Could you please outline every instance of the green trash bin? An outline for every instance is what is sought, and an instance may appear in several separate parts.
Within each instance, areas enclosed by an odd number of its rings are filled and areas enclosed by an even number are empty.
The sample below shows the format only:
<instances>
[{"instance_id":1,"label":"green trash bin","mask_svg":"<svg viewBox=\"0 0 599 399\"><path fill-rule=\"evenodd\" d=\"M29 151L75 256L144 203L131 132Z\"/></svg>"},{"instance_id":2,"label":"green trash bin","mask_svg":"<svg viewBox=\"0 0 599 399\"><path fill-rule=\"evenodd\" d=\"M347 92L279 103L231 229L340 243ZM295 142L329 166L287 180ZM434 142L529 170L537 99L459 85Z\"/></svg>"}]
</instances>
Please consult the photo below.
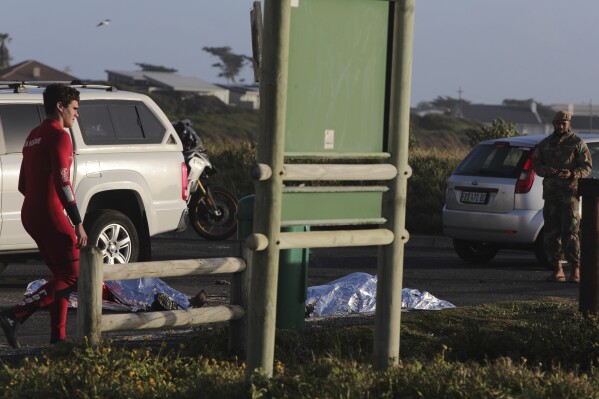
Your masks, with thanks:
<instances>
[{"instance_id":1,"label":"green trash bin","mask_svg":"<svg viewBox=\"0 0 599 399\"><path fill-rule=\"evenodd\" d=\"M309 248L281 250L279 258L279 270L277 294L276 328L302 330L305 325L305 303L307 295L307 285L309 254ZM237 214L238 226L238 240L245 240L253 231L253 220L255 196L245 196L239 201ZM308 226L295 226L291 227L282 227L281 232L301 232L310 230Z\"/></svg>"}]
</instances>

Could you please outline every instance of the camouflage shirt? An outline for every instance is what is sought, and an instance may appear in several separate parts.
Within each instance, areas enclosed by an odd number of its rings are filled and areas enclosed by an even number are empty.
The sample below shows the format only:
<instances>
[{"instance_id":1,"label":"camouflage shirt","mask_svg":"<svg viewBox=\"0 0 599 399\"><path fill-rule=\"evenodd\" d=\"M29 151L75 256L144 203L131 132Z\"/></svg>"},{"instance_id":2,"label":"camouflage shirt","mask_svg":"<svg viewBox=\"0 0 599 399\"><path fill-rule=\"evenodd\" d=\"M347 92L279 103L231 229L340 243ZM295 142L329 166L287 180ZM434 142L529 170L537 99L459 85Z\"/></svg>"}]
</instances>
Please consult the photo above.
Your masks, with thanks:
<instances>
[{"instance_id":1,"label":"camouflage shirt","mask_svg":"<svg viewBox=\"0 0 599 399\"><path fill-rule=\"evenodd\" d=\"M592 168L592 162L589 150L585 142L571 131L569 131L560 136L555 132L540 142L533 156L533 168L536 174L544 178L543 183L543 198L577 195L578 185L578 179L588 176ZM561 169L568 169L571 173L570 179L562 179L557 175Z\"/></svg>"}]
</instances>

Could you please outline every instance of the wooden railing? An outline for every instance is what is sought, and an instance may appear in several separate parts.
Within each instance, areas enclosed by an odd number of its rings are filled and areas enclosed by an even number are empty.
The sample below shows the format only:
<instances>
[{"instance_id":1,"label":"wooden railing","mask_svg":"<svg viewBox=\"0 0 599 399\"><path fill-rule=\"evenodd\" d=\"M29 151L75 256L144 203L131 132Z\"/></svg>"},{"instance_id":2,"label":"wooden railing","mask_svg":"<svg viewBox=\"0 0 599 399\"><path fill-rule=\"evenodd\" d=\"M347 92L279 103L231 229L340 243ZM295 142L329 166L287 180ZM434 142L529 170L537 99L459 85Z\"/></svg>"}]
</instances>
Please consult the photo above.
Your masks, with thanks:
<instances>
[{"instance_id":1,"label":"wooden railing","mask_svg":"<svg viewBox=\"0 0 599 399\"><path fill-rule=\"evenodd\" d=\"M100 344L102 332L189 326L230 321L229 338L229 346L232 351L242 351L245 346L245 310L247 306L246 284L246 261L242 258L232 257L131 263L119 265L103 264L100 251L92 246L81 251L78 290L77 328L79 341L87 340L92 345ZM183 310L102 314L102 283L107 280L122 280L149 277L166 277L211 274L232 274L230 304L226 305L187 309Z\"/></svg>"}]
</instances>

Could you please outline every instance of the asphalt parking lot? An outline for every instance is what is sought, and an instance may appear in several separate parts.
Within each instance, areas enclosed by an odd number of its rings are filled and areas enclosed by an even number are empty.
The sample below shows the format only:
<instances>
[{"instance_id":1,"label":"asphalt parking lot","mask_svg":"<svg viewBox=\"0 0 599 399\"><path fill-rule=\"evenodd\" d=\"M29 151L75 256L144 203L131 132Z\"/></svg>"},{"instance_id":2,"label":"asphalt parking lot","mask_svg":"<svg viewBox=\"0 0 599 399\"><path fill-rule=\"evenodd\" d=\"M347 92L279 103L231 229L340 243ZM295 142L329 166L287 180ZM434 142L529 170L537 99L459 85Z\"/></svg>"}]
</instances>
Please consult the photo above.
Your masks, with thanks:
<instances>
[{"instance_id":1,"label":"asphalt parking lot","mask_svg":"<svg viewBox=\"0 0 599 399\"><path fill-rule=\"evenodd\" d=\"M548 272L537 265L533 255L528 253L512 251L503 253L486 265L474 265L464 262L455 255L448 240L441 237L412 237L405 249L403 287L427 291L436 297L461 307L501 301L536 299L546 296L555 296L578 301L579 285L569 283L548 283L543 280ZM308 286L321 285L357 271L372 274L377 274L377 249L372 247L313 249L309 251ZM187 259L206 257L239 256L241 251L239 241L233 239L219 242L206 241L189 233L159 236L152 240L154 260ZM39 260L9 265L0 277L0 308L6 309L20 299L28 283L37 279L50 277L47 269ZM190 296L194 295L202 288L208 293L207 307L228 303L230 275L170 277L162 279L174 288ZM17 351L24 353L48 346L49 339L49 316L47 311L41 310L32 316L19 330L19 338L24 348ZM154 336L189 331L190 329L174 329L169 330L121 332L106 334L107 338L147 339ZM76 312L73 308L69 313L67 330L70 340L76 337ZM7 346L4 338L0 336L0 356L14 354L15 350Z\"/></svg>"}]
</instances>

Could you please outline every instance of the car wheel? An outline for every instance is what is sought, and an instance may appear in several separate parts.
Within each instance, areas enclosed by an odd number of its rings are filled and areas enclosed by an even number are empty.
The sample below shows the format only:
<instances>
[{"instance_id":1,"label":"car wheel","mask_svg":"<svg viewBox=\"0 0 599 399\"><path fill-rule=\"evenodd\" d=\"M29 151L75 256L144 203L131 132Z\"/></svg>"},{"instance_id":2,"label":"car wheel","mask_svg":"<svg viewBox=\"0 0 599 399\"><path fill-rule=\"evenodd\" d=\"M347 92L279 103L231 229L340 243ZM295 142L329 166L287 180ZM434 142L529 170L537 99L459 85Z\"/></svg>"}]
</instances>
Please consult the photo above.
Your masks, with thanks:
<instances>
[{"instance_id":1,"label":"car wheel","mask_svg":"<svg viewBox=\"0 0 599 399\"><path fill-rule=\"evenodd\" d=\"M534 243L534 252L537 262L543 267L550 270L553 270L553 267L549 261L545 250L544 243L544 235L542 229Z\"/></svg>"},{"instance_id":2,"label":"car wheel","mask_svg":"<svg viewBox=\"0 0 599 399\"><path fill-rule=\"evenodd\" d=\"M487 243L454 239L453 242L454 249L460 258L471 263L484 263L493 259L498 252L498 248L494 245Z\"/></svg>"},{"instance_id":3,"label":"car wheel","mask_svg":"<svg viewBox=\"0 0 599 399\"><path fill-rule=\"evenodd\" d=\"M110 210L102 210L86 216L84 225L89 238L90 245L94 245L101 251L103 259L103 263L110 264L118 264L136 262L138 258L140 249L138 233L134 225L126 215L118 211Z\"/></svg>"}]
</instances>

